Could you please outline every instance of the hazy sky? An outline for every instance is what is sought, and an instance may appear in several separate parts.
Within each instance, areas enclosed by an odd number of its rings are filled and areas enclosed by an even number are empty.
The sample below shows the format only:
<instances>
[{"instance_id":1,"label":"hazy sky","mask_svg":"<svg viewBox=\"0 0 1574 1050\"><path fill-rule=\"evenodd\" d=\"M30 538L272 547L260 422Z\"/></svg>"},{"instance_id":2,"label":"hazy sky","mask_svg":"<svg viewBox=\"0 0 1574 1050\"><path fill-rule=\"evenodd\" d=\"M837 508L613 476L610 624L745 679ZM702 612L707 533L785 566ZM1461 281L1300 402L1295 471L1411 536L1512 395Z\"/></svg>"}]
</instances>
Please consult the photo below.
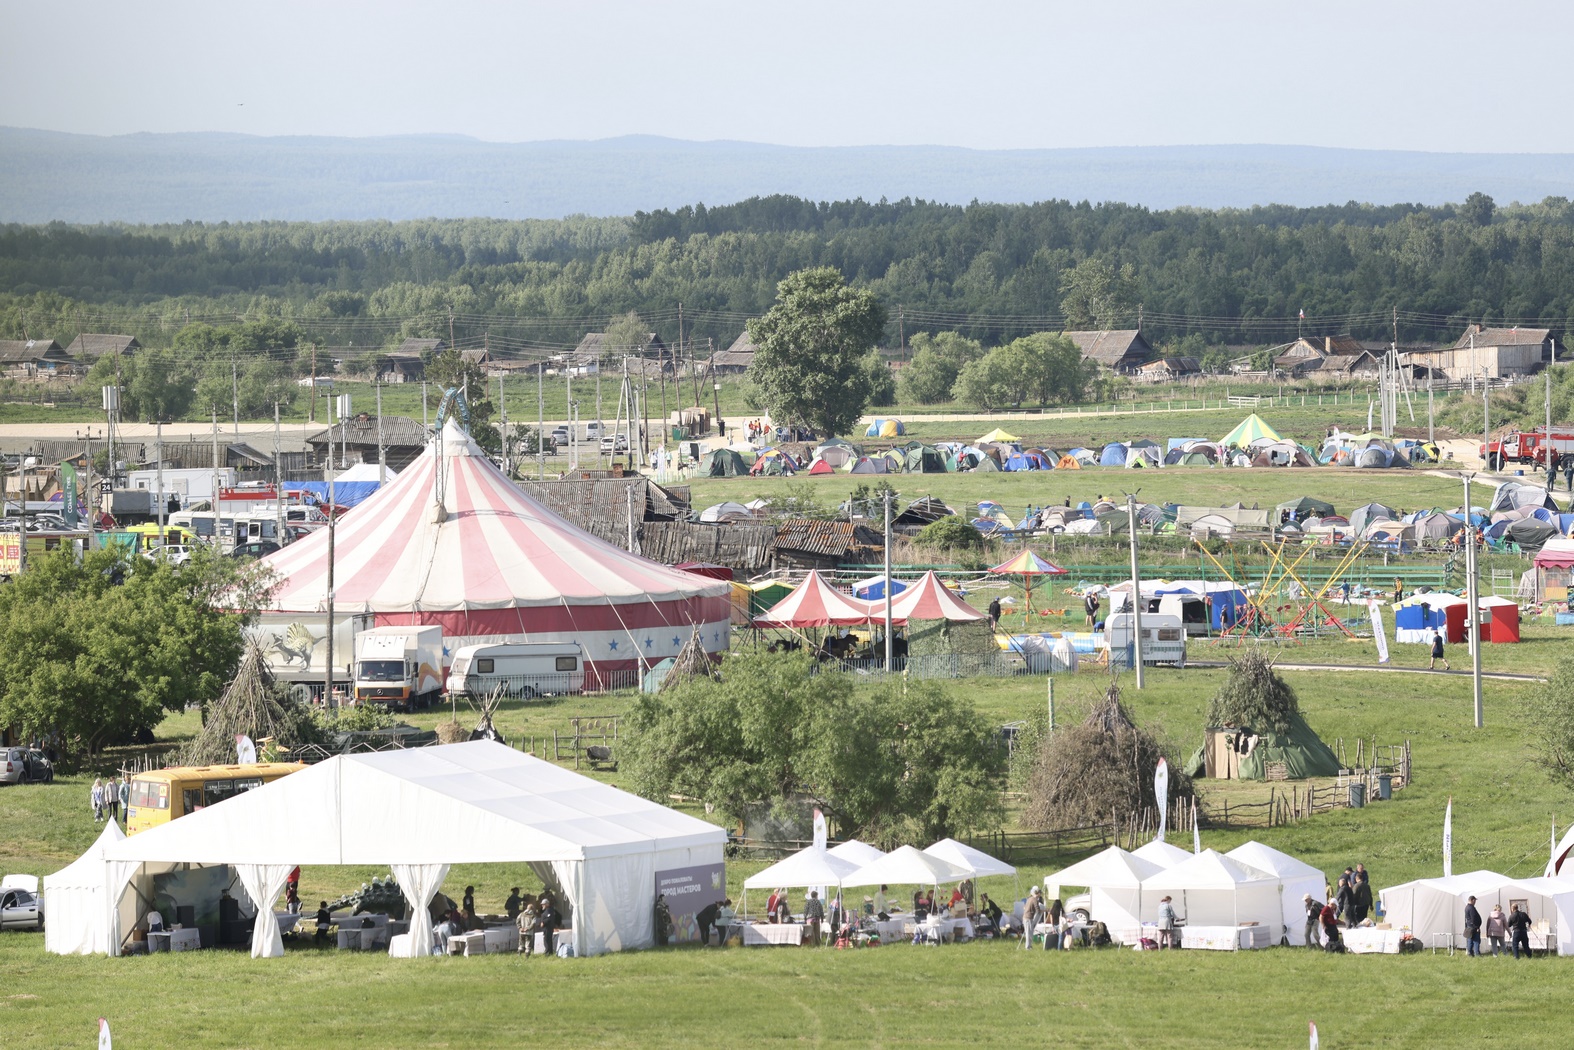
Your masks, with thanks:
<instances>
[{"instance_id":1,"label":"hazy sky","mask_svg":"<svg viewBox=\"0 0 1574 1050\"><path fill-rule=\"evenodd\" d=\"M811 145L936 144L983 148L1244 143L1274 143L1445 151L1574 152L1574 78L1554 55L1574 34L1574 5L1546 2L1215 2L1094 0L1025 2L702 2L552 2L257 0L170 2L0 0L0 42L9 72L0 88L0 124L98 134L195 131L358 136L442 132L498 141L601 138L629 134Z\"/></svg>"}]
</instances>

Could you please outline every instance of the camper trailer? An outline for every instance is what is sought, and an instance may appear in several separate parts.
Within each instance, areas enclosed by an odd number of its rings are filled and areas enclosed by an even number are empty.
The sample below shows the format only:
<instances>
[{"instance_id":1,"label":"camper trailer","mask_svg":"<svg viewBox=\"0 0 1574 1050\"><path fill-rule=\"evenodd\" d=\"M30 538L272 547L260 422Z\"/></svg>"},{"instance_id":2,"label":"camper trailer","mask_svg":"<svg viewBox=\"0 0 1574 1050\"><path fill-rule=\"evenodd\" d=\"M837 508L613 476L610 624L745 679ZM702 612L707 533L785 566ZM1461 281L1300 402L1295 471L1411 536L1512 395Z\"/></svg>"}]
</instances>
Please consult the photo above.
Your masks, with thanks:
<instances>
[{"instance_id":1,"label":"camper trailer","mask_svg":"<svg viewBox=\"0 0 1574 1050\"><path fill-rule=\"evenodd\" d=\"M1179 616L1171 614L1143 614L1142 619L1142 656L1144 665L1161 664L1184 667L1186 659L1186 631ZM1130 667L1133 642L1132 618L1129 613L1113 613L1106 619L1105 638L1110 654L1110 667Z\"/></svg>"},{"instance_id":2,"label":"camper trailer","mask_svg":"<svg viewBox=\"0 0 1574 1050\"><path fill-rule=\"evenodd\" d=\"M508 696L528 699L540 695L561 695L581 692L584 684L584 664L580 645L571 642L559 643L500 643L463 646L454 655L446 687L451 694L486 695L499 688Z\"/></svg>"}]
</instances>

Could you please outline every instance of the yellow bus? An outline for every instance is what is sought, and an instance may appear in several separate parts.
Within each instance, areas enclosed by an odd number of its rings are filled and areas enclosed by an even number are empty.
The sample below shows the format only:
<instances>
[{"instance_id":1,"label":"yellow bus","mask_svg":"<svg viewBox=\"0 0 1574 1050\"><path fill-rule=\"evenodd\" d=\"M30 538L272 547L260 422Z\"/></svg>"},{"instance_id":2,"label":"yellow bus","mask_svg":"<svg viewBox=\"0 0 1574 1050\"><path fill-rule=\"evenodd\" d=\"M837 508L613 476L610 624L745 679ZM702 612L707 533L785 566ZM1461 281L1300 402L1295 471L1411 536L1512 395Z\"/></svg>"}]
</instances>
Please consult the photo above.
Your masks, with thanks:
<instances>
[{"instance_id":1,"label":"yellow bus","mask_svg":"<svg viewBox=\"0 0 1574 1050\"><path fill-rule=\"evenodd\" d=\"M305 768L303 763L268 762L242 765L218 765L194 767L173 767L136 774L131 780L126 817L127 834L134 834L163 824Z\"/></svg>"}]
</instances>

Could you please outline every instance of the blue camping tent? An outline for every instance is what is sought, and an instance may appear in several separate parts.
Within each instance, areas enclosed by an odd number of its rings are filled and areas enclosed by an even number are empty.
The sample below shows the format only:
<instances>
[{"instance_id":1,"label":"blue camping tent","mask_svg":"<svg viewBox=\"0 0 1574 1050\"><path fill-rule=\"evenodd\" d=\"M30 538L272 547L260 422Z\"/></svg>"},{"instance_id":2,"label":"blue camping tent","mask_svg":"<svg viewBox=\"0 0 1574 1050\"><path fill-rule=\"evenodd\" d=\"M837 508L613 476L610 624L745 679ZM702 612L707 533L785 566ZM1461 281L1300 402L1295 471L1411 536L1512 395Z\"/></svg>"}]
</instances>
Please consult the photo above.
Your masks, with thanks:
<instances>
[{"instance_id":1,"label":"blue camping tent","mask_svg":"<svg viewBox=\"0 0 1574 1050\"><path fill-rule=\"evenodd\" d=\"M1246 592L1232 584L1195 581L1183 581L1177 583L1159 586L1152 593L1159 596L1171 594L1204 594L1209 600L1209 614L1211 626L1215 631L1224 629L1226 614L1231 625L1239 621L1241 613L1248 603ZM1148 592L1144 586L1144 594Z\"/></svg>"},{"instance_id":2,"label":"blue camping tent","mask_svg":"<svg viewBox=\"0 0 1574 1050\"><path fill-rule=\"evenodd\" d=\"M1100 464L1104 466L1123 466L1126 461L1128 450L1126 445L1116 442L1112 442L1104 446L1099 458Z\"/></svg>"}]
</instances>

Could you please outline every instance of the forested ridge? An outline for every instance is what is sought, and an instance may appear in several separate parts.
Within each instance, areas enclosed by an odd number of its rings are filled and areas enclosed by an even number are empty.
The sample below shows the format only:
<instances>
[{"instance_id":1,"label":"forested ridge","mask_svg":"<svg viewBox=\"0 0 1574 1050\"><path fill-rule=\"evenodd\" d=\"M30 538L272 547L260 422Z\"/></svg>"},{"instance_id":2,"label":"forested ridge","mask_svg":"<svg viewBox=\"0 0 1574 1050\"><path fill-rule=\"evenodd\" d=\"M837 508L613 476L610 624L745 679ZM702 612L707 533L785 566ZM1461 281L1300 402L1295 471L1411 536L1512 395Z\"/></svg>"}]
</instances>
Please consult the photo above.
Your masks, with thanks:
<instances>
[{"instance_id":1,"label":"forested ridge","mask_svg":"<svg viewBox=\"0 0 1574 1050\"><path fill-rule=\"evenodd\" d=\"M957 330L989 344L1090 319L1068 315L1067 289L1075 274L1095 266L1119 287L1092 319L1102 327L1141 326L1155 346L1193 333L1209 343L1264 344L1294 337L1301 310L1307 331L1387 337L1397 311L1402 341L1452 340L1468 321L1546 325L1561 337L1574 313L1574 205L1563 198L1504 208L1478 193L1461 204L1155 211L1137 206L1050 201L1029 205L945 205L913 200L819 203L783 196L611 218L425 221L0 227L0 336L69 339L78 331L125 331L152 345L167 343L187 320L289 319L316 341L374 347L412 334L448 336L451 311L457 340L529 355L571 344L616 316L635 310L669 341L676 337L681 302L687 338L724 345L770 306L779 280L804 267L829 265L876 294L889 311L888 343L925 331Z\"/></svg>"}]
</instances>

